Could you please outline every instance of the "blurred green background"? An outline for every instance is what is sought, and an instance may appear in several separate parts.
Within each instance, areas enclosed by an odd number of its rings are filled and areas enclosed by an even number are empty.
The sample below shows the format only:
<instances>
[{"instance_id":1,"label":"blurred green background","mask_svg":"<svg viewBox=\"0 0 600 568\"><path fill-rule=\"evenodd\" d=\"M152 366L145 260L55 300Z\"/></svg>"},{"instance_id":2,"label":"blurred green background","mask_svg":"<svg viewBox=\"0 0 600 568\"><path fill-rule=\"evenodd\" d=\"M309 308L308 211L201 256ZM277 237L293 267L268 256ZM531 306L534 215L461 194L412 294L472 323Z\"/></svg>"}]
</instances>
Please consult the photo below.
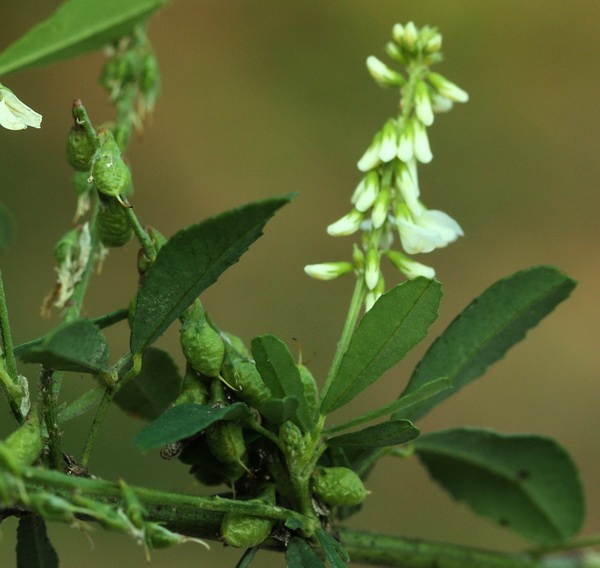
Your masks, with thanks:
<instances>
[{"instance_id":1,"label":"blurred green background","mask_svg":"<svg viewBox=\"0 0 600 568\"><path fill-rule=\"evenodd\" d=\"M352 278L325 283L307 279L301 268L308 263L349 258L353 238L332 239L325 234L325 226L348 211L348 199L360 177L355 165L374 133L396 109L397 94L377 88L363 65L370 53L385 59L383 48L396 21L439 26L447 60L437 69L469 92L472 100L439 117L429 133L435 160L421 169L421 189L426 205L446 211L460 222L467 235L454 245L418 259L435 266L446 293L439 319L426 342L338 417L382 404L397 396L426 347L466 304L494 281L524 267L539 264L555 265L580 281L574 296L482 379L439 408L419 424L424 431L459 425L491 427L504 432L536 432L554 437L568 448L581 470L589 505L585 533L600 531L600 447L594 437L600 426L598 260L599 167L600 5L597 1L517 0L478 2L463 0L323 0L319 2L175 0L151 22L150 33L163 71L163 94L145 134L134 139L128 154L137 194L131 199L141 220L170 235L182 227L244 202L297 190L302 195L271 222L263 239L203 297L218 324L247 339L271 331L290 343L297 337L313 374L322 378L331 359L351 292ZM52 246L70 224L76 204L64 153L72 98L81 97L96 125L112 118L112 109L97 79L104 55L95 54L0 79L45 118L41 131L0 132L1 200L13 211L17 225L16 241L1 261L16 343L43 334L59 321L41 319L38 307L53 284ZM523 548L527 543L452 502L426 475L416 460L383 460L368 482L373 493L351 525L403 535L505 549ZM182 464L162 462L155 452L142 456L131 444L142 425L115 409L103 430L90 468L98 476L161 488L196 491ZM143 551L126 537L94 531L92 548L85 535L61 525L50 529L64 567L146 566ZM136 288L135 244L113 252L90 288L85 315L96 316L127 305ZM53 11L60 2L3 0L0 21L0 50ZM240 553L213 543L211 553L192 545L153 554L152 566L234 566ZM65 449L79 455L90 415L65 425ZM127 348L127 329L123 323L109 333L113 361ZM1 558L13 559L14 521L2 524ZM63 392L69 400L91 385L89 377L70 376ZM0 411L0 436L14 428L5 403ZM177 330L171 330L159 343L177 355ZM266 552L257 566L282 566L283 558ZM32 381L38 370L22 367Z\"/></svg>"}]
</instances>

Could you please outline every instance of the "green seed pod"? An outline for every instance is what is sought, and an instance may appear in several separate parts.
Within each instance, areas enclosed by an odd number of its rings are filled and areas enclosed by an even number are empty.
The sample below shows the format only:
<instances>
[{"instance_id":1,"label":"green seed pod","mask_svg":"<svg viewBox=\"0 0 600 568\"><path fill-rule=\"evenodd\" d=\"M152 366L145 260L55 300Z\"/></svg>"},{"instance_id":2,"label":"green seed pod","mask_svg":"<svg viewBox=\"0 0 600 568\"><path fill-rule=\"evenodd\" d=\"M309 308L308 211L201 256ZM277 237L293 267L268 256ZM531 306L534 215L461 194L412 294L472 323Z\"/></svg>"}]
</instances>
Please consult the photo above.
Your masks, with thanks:
<instances>
[{"instance_id":1,"label":"green seed pod","mask_svg":"<svg viewBox=\"0 0 600 568\"><path fill-rule=\"evenodd\" d=\"M20 465L31 465L37 460L42 450L43 444L41 436L39 419L38 418L37 408L34 406L24 423L7 437L4 443L5 447L11 452Z\"/></svg>"},{"instance_id":2,"label":"green seed pod","mask_svg":"<svg viewBox=\"0 0 600 568\"><path fill-rule=\"evenodd\" d=\"M362 481L358 475L351 469L343 467L318 467L313 474L312 481L312 489L315 495L328 505L337 506L352 506L361 504L369 493L364 486Z\"/></svg>"},{"instance_id":3,"label":"green seed pod","mask_svg":"<svg viewBox=\"0 0 600 568\"><path fill-rule=\"evenodd\" d=\"M230 345L225 344L225 356L221 370L221 373L224 379L236 392L237 397L251 406L257 409L265 402L272 398L272 394L262 379L253 361L239 355Z\"/></svg>"},{"instance_id":4,"label":"green seed pod","mask_svg":"<svg viewBox=\"0 0 600 568\"><path fill-rule=\"evenodd\" d=\"M213 329L208 322L203 314L201 317L189 317L184 320L180 335L180 341L183 353L187 361L200 373L208 377L219 377L225 352L225 345L218 332Z\"/></svg>"},{"instance_id":5,"label":"green seed pod","mask_svg":"<svg viewBox=\"0 0 600 568\"><path fill-rule=\"evenodd\" d=\"M106 129L99 129L98 134L99 146L94 155L92 167L92 176L99 192L103 194L117 198L124 205L120 197L126 190L130 182L130 173L128 168L121 157L121 151L115 140L111 131Z\"/></svg>"},{"instance_id":6,"label":"green seed pod","mask_svg":"<svg viewBox=\"0 0 600 568\"><path fill-rule=\"evenodd\" d=\"M97 219L97 227L101 242L105 246L114 248L123 246L129 242L133 236L133 230L127 218L124 208L112 199L100 199L99 209Z\"/></svg>"},{"instance_id":7,"label":"green seed pod","mask_svg":"<svg viewBox=\"0 0 600 568\"><path fill-rule=\"evenodd\" d=\"M151 51L144 56L142 63L140 82L140 89L144 96L144 110L152 112L160 91L160 73L157 60L155 56Z\"/></svg>"},{"instance_id":8,"label":"green seed pod","mask_svg":"<svg viewBox=\"0 0 600 568\"><path fill-rule=\"evenodd\" d=\"M260 545L271 533L274 521L270 519L236 513L227 513L222 520L221 529L221 534L224 541L230 546L242 548L249 548ZM250 500L252 502L275 504L275 486L271 483L263 492L260 497Z\"/></svg>"},{"instance_id":9,"label":"green seed pod","mask_svg":"<svg viewBox=\"0 0 600 568\"><path fill-rule=\"evenodd\" d=\"M226 464L235 463L242 463L246 450L242 427L238 421L220 421L210 426L206 433L206 440L209 448L214 457L219 461Z\"/></svg>"},{"instance_id":10,"label":"green seed pod","mask_svg":"<svg viewBox=\"0 0 600 568\"><path fill-rule=\"evenodd\" d=\"M54 248L54 255L57 265L60 266L78 257L79 253L79 239L81 231L80 228L74 228L65 233L57 242Z\"/></svg>"},{"instance_id":11,"label":"green seed pod","mask_svg":"<svg viewBox=\"0 0 600 568\"><path fill-rule=\"evenodd\" d=\"M67 140L66 151L67 160L73 169L79 172L89 172L91 166L91 162L96 149L93 141L91 141L82 125L76 123L71 129Z\"/></svg>"},{"instance_id":12,"label":"green seed pod","mask_svg":"<svg viewBox=\"0 0 600 568\"><path fill-rule=\"evenodd\" d=\"M318 411L320 406L319 401L319 394L316 382L312 374L307 367L301 364L297 365L304 390L304 396L306 400L311 417L316 421Z\"/></svg>"},{"instance_id":13,"label":"green seed pod","mask_svg":"<svg viewBox=\"0 0 600 568\"><path fill-rule=\"evenodd\" d=\"M206 405L209 401L209 394L206 382L206 378L199 376L195 370L188 364L186 368L186 373L184 377L181 392L175 401L174 405L185 403L193 403L201 405Z\"/></svg>"},{"instance_id":14,"label":"green seed pod","mask_svg":"<svg viewBox=\"0 0 600 568\"><path fill-rule=\"evenodd\" d=\"M251 359L251 354L241 338L232 334L228 332L221 332L221 335L227 343L231 346L241 355L246 358Z\"/></svg>"}]
</instances>

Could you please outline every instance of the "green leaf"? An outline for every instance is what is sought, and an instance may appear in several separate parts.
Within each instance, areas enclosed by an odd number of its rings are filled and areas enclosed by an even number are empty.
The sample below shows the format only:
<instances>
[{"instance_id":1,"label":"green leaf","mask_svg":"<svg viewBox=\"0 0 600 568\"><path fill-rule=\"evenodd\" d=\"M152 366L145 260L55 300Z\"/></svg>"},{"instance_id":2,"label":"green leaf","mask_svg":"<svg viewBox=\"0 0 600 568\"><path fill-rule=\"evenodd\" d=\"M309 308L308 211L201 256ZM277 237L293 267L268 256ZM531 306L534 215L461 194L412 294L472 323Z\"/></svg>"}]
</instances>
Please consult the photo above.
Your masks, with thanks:
<instances>
[{"instance_id":1,"label":"green leaf","mask_svg":"<svg viewBox=\"0 0 600 568\"><path fill-rule=\"evenodd\" d=\"M190 437L204 430L217 421L226 420L235 420L247 417L252 413L244 403L236 403L222 407L215 407L190 403L184 403L170 408L143 429L134 440L134 444L143 451L158 447Z\"/></svg>"},{"instance_id":2,"label":"green leaf","mask_svg":"<svg viewBox=\"0 0 600 568\"><path fill-rule=\"evenodd\" d=\"M130 33L134 26L146 20L152 13L165 4L167 0L101 0L68 0L61 5L49 18L38 24L8 47L0 55L0 76L38 66L46 65L90 51L103 48L107 44L113 42Z\"/></svg>"},{"instance_id":3,"label":"green leaf","mask_svg":"<svg viewBox=\"0 0 600 568\"><path fill-rule=\"evenodd\" d=\"M327 560L331 568L346 568L345 562L349 562L350 559L347 553L341 544L327 532L320 528L316 528L316 534L325 554Z\"/></svg>"},{"instance_id":4,"label":"green leaf","mask_svg":"<svg viewBox=\"0 0 600 568\"><path fill-rule=\"evenodd\" d=\"M251 349L258 370L265 383L269 388L274 396L280 398L287 396L295 397L298 401L298 408L296 413L298 425L307 432L313 427L313 420L305 394L305 388L300 376L299 370L290 351L285 343L273 335L264 335L252 339Z\"/></svg>"},{"instance_id":5,"label":"green leaf","mask_svg":"<svg viewBox=\"0 0 600 568\"><path fill-rule=\"evenodd\" d=\"M309 544L304 540L298 537L292 537L286 550L286 568L325 568L325 564L319 557Z\"/></svg>"},{"instance_id":6,"label":"green leaf","mask_svg":"<svg viewBox=\"0 0 600 568\"><path fill-rule=\"evenodd\" d=\"M58 556L53 546L48 537L45 523L43 518L35 514L29 514L20 518L17 530L17 545L16 549L17 559L17 568L58 568L59 564Z\"/></svg>"},{"instance_id":7,"label":"green leaf","mask_svg":"<svg viewBox=\"0 0 600 568\"><path fill-rule=\"evenodd\" d=\"M530 541L541 544L558 543L574 535L582 526L584 515L584 496L577 470L568 454L554 440L534 435L503 435L487 430L459 428L436 432L422 436L415 441L416 452L432 476L458 500L465 500L477 513L490 517L503 526L510 528Z\"/></svg>"},{"instance_id":8,"label":"green leaf","mask_svg":"<svg viewBox=\"0 0 600 568\"><path fill-rule=\"evenodd\" d=\"M402 415L410 409L424 401L451 387L452 383L449 379L444 377L430 382L418 388L418 389L375 410L364 414L350 420L326 429L324 432L326 435L356 427L361 425L394 413L396 418Z\"/></svg>"},{"instance_id":9,"label":"green leaf","mask_svg":"<svg viewBox=\"0 0 600 568\"><path fill-rule=\"evenodd\" d=\"M136 307L132 319L131 352L140 353L164 332L173 321L207 288L216 281L223 272L237 261L253 242L259 238L266 223L278 209L289 202L293 195L254 202L240 208L234 209L178 232L162 247L155 261L146 273L137 298Z\"/></svg>"},{"instance_id":10,"label":"green leaf","mask_svg":"<svg viewBox=\"0 0 600 568\"><path fill-rule=\"evenodd\" d=\"M142 368L140 374L126 384L117 394L114 399L115 403L124 411L133 416L145 420L153 420L163 413L177 397L181 391L182 379L176 366L170 355L161 349L149 348L144 352L142 360ZM131 363L122 370L123 376L131 367Z\"/></svg>"},{"instance_id":11,"label":"green leaf","mask_svg":"<svg viewBox=\"0 0 600 568\"><path fill-rule=\"evenodd\" d=\"M402 396L412 392L440 376L450 377L453 386L401 416L414 421L426 415L431 409L466 385L481 376L491 364L503 357L509 348L524 338L528 330L535 326L561 302L567 298L576 285L575 281L553 268L543 266L530 268L516 273L495 283L469 305L434 342L416 368Z\"/></svg>"},{"instance_id":12,"label":"green leaf","mask_svg":"<svg viewBox=\"0 0 600 568\"><path fill-rule=\"evenodd\" d=\"M96 325L89 320L82 318L61 326L47 335L38 343L31 345L26 349L19 351L19 357L23 362L43 364L48 369L89 373L100 373L109 369L108 348L104 337Z\"/></svg>"},{"instance_id":13,"label":"green leaf","mask_svg":"<svg viewBox=\"0 0 600 568\"><path fill-rule=\"evenodd\" d=\"M437 311L442 294L440 282L419 277L396 286L380 297L372 308L362 318L342 359L338 373L326 394L321 406L321 413L326 414L346 404L377 380L383 373L401 360L409 350L421 341L426 335L429 327L437 317ZM436 378L444 375L439 373Z\"/></svg>"},{"instance_id":14,"label":"green leaf","mask_svg":"<svg viewBox=\"0 0 600 568\"><path fill-rule=\"evenodd\" d=\"M271 399L262 404L259 411L268 421L275 425L280 425L295 416L299 404L297 397L287 396L280 399Z\"/></svg>"},{"instance_id":15,"label":"green leaf","mask_svg":"<svg viewBox=\"0 0 600 568\"><path fill-rule=\"evenodd\" d=\"M361 448L376 448L402 444L412 440L418 436L420 432L410 421L401 419L387 421L358 431L341 435L327 440L327 445L331 446Z\"/></svg>"},{"instance_id":16,"label":"green leaf","mask_svg":"<svg viewBox=\"0 0 600 568\"><path fill-rule=\"evenodd\" d=\"M82 395L63 409L58 414L58 422L65 422L81 415L85 413L102 399L107 389L106 385L99 385L96 387L87 391Z\"/></svg>"}]
</instances>

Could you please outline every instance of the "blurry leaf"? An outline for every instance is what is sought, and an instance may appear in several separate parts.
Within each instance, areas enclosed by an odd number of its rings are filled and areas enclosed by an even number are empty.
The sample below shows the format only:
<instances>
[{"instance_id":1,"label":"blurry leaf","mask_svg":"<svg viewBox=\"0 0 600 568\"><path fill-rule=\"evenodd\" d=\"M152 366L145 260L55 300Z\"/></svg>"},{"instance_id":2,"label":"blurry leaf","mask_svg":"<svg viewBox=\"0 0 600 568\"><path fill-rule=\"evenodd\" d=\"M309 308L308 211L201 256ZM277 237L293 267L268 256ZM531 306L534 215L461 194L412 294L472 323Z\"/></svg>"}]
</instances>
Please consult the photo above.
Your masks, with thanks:
<instances>
[{"instance_id":1,"label":"blurry leaf","mask_svg":"<svg viewBox=\"0 0 600 568\"><path fill-rule=\"evenodd\" d=\"M426 335L429 327L437 317L437 311L442 294L440 282L419 277L396 286L380 297L372 308L363 316L354 333L347 350L342 359L339 370L324 398L321 407L321 413L326 414L348 403L378 379L383 373L401 360L409 350L421 341ZM438 378L444 374L439 374L434 378Z\"/></svg>"},{"instance_id":2,"label":"blurry leaf","mask_svg":"<svg viewBox=\"0 0 600 568\"><path fill-rule=\"evenodd\" d=\"M87 391L81 396L61 410L58 415L58 422L65 422L81 415L85 413L102 399L106 391L106 385L100 385Z\"/></svg>"},{"instance_id":3,"label":"blurry leaf","mask_svg":"<svg viewBox=\"0 0 600 568\"><path fill-rule=\"evenodd\" d=\"M165 4L166 0L91 0L68 0L61 5L49 18L38 24L8 47L0 55L0 76L38 66L47 65L56 61L76 56L89 51L100 49L130 33L134 26L146 20L152 13Z\"/></svg>"},{"instance_id":4,"label":"blurry leaf","mask_svg":"<svg viewBox=\"0 0 600 568\"><path fill-rule=\"evenodd\" d=\"M340 431L350 429L394 413L397 418L416 405L451 387L451 381L444 377L430 382L417 389L409 394L405 395L398 399L373 411L366 413L348 421L326 429L324 433L328 435Z\"/></svg>"},{"instance_id":5,"label":"blurry leaf","mask_svg":"<svg viewBox=\"0 0 600 568\"><path fill-rule=\"evenodd\" d=\"M402 413L402 417L415 420L427 414L431 409L469 383L481 376L491 364L503 357L510 347L524 338L528 330L535 326L561 302L567 298L576 285L575 281L553 268L541 266L520 271L495 283L469 305L434 342L416 368L402 396L406 395L442 375L452 380L452 387L409 411Z\"/></svg>"},{"instance_id":6,"label":"blurry leaf","mask_svg":"<svg viewBox=\"0 0 600 568\"><path fill-rule=\"evenodd\" d=\"M89 320L82 318L61 326L47 335L40 341L17 353L23 362L43 364L48 369L89 373L99 373L107 370L109 366L108 349L105 339L96 325Z\"/></svg>"},{"instance_id":7,"label":"blurry leaf","mask_svg":"<svg viewBox=\"0 0 600 568\"><path fill-rule=\"evenodd\" d=\"M285 343L273 335L263 335L253 339L251 345L252 352L258 370L265 383L275 397L282 398L287 395L295 397L298 402L298 408L296 413L298 425L305 431L309 431L313 425L313 420L305 394L305 388L293 357Z\"/></svg>"},{"instance_id":8,"label":"blurry leaf","mask_svg":"<svg viewBox=\"0 0 600 568\"><path fill-rule=\"evenodd\" d=\"M135 417L145 420L153 420L163 413L181 392L182 380L176 365L170 355L161 349L149 348L144 353L142 359L142 368L140 374L130 381L116 394L114 401L122 410ZM123 376L131 367L131 363L122 370Z\"/></svg>"},{"instance_id":9,"label":"blurry leaf","mask_svg":"<svg viewBox=\"0 0 600 568\"><path fill-rule=\"evenodd\" d=\"M24 516L20 518L17 530L17 545L16 549L17 559L17 568L58 568L59 564L58 556L53 546L48 537L44 519L33 513Z\"/></svg>"},{"instance_id":10,"label":"blurry leaf","mask_svg":"<svg viewBox=\"0 0 600 568\"><path fill-rule=\"evenodd\" d=\"M577 470L568 454L553 440L533 435L503 435L487 430L456 428L420 436L414 443L417 454L434 478L458 500L465 500L477 513L490 517L500 524L539 544L550 544L560 542L574 535L582 527L584 512L583 492Z\"/></svg>"},{"instance_id":11,"label":"blurry leaf","mask_svg":"<svg viewBox=\"0 0 600 568\"><path fill-rule=\"evenodd\" d=\"M294 416L298 407L298 401L297 397L287 396L280 399L271 399L262 404L258 411L270 422L275 425L280 425Z\"/></svg>"},{"instance_id":12,"label":"blurry leaf","mask_svg":"<svg viewBox=\"0 0 600 568\"><path fill-rule=\"evenodd\" d=\"M12 241L14 234L14 219L9 209L2 203L0 203L0 252L2 252Z\"/></svg>"},{"instance_id":13,"label":"blurry leaf","mask_svg":"<svg viewBox=\"0 0 600 568\"><path fill-rule=\"evenodd\" d=\"M327 445L332 446L362 448L376 448L402 444L412 440L418 436L420 432L409 420L390 420L358 431L341 435L333 438L327 439Z\"/></svg>"},{"instance_id":14,"label":"blurry leaf","mask_svg":"<svg viewBox=\"0 0 600 568\"><path fill-rule=\"evenodd\" d=\"M325 556L331 568L346 568L345 562L349 562L349 556L341 544L327 532L320 528L316 528L316 534L325 554Z\"/></svg>"},{"instance_id":15,"label":"blurry leaf","mask_svg":"<svg viewBox=\"0 0 600 568\"><path fill-rule=\"evenodd\" d=\"M292 537L286 550L286 568L325 568L325 564L319 557L309 544L304 540L298 537Z\"/></svg>"},{"instance_id":16,"label":"blurry leaf","mask_svg":"<svg viewBox=\"0 0 600 568\"><path fill-rule=\"evenodd\" d=\"M143 451L153 448L160 447L168 443L176 442L194 435L204 430L213 423L222 420L235 420L247 417L252 413L244 403L236 403L222 407L215 407L190 403L185 403L174 406L166 411L154 421L148 425L135 437L134 444Z\"/></svg>"},{"instance_id":17,"label":"blurry leaf","mask_svg":"<svg viewBox=\"0 0 600 568\"><path fill-rule=\"evenodd\" d=\"M155 261L146 273L137 298L136 307L132 319L131 350L134 354L141 352L164 332L179 315L186 308L228 268L236 262L255 240L259 238L266 223L276 211L291 200L292 195L258 201L222 214L182 230L169 239L159 252Z\"/></svg>"}]
</instances>

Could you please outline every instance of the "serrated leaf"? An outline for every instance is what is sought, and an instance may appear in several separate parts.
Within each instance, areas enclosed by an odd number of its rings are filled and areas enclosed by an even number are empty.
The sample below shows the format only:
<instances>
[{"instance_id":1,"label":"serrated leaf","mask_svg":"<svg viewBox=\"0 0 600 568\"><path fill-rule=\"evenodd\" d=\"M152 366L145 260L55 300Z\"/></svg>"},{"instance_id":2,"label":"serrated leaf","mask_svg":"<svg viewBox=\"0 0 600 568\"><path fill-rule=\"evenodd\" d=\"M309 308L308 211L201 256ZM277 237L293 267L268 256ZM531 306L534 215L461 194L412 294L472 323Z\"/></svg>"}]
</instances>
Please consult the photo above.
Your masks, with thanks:
<instances>
[{"instance_id":1,"label":"serrated leaf","mask_svg":"<svg viewBox=\"0 0 600 568\"><path fill-rule=\"evenodd\" d=\"M215 407L190 403L184 403L170 408L143 429L134 440L134 444L143 451L155 448L193 436L204 430L214 423L223 420L235 420L245 418L251 414L249 409L244 403L235 403L222 407Z\"/></svg>"},{"instance_id":2,"label":"serrated leaf","mask_svg":"<svg viewBox=\"0 0 600 568\"><path fill-rule=\"evenodd\" d=\"M179 231L162 247L155 261L146 273L137 298L136 307L132 319L131 352L140 353L164 332L173 321L207 288L214 283L223 272L237 261L253 242L259 238L266 223L280 208L291 200L292 196L285 196L258 201L230 211Z\"/></svg>"},{"instance_id":3,"label":"serrated leaf","mask_svg":"<svg viewBox=\"0 0 600 568\"><path fill-rule=\"evenodd\" d=\"M533 435L504 435L488 430L458 428L436 432L422 436L414 442L417 454L432 476L458 500L464 500L478 513L487 516L531 541L541 544L558 543L574 535L582 526L584 515L584 496L577 469L564 449L551 439Z\"/></svg>"},{"instance_id":4,"label":"serrated leaf","mask_svg":"<svg viewBox=\"0 0 600 568\"><path fill-rule=\"evenodd\" d=\"M309 544L304 540L298 537L292 537L286 550L286 568L325 568L325 564L319 557Z\"/></svg>"},{"instance_id":5,"label":"serrated leaf","mask_svg":"<svg viewBox=\"0 0 600 568\"><path fill-rule=\"evenodd\" d=\"M305 431L309 431L313 425L313 420L305 394L305 388L300 376L299 370L290 351L285 343L273 335L263 335L252 339L251 349L258 370L265 383L275 397L282 398L287 395L297 398L298 404L295 421Z\"/></svg>"},{"instance_id":6,"label":"serrated leaf","mask_svg":"<svg viewBox=\"0 0 600 568\"><path fill-rule=\"evenodd\" d=\"M320 544L323 549L326 558L331 568L346 568L346 562L351 561L346 551L340 543L326 531L320 528L316 528L316 534Z\"/></svg>"},{"instance_id":7,"label":"serrated leaf","mask_svg":"<svg viewBox=\"0 0 600 568\"><path fill-rule=\"evenodd\" d=\"M19 357L23 362L43 364L48 369L89 373L100 373L108 370L109 364L108 347L104 337L96 325L89 320L82 318L61 326L47 335L40 341L19 352Z\"/></svg>"},{"instance_id":8,"label":"serrated leaf","mask_svg":"<svg viewBox=\"0 0 600 568\"><path fill-rule=\"evenodd\" d=\"M17 559L17 568L58 568L59 564L58 556L53 546L48 537L44 519L34 513L20 517L17 532L17 545L16 549Z\"/></svg>"},{"instance_id":9,"label":"serrated leaf","mask_svg":"<svg viewBox=\"0 0 600 568\"><path fill-rule=\"evenodd\" d=\"M372 308L363 316L354 333L347 350L342 359L338 372L324 398L321 407L321 413L326 414L348 403L378 379L382 374L401 360L409 350L421 341L426 335L429 327L437 317L437 311L442 294L440 282L419 277L396 286L380 297Z\"/></svg>"},{"instance_id":10,"label":"serrated leaf","mask_svg":"<svg viewBox=\"0 0 600 568\"><path fill-rule=\"evenodd\" d=\"M577 283L554 268L541 266L520 271L495 283L469 305L433 343L415 370L402 396L407 394L443 375L452 380L452 387L401 416L414 421L426 415L431 409L463 387L481 376L491 364L503 357L509 348L524 338L528 330L535 326L561 302L568 297Z\"/></svg>"},{"instance_id":11,"label":"serrated leaf","mask_svg":"<svg viewBox=\"0 0 600 568\"><path fill-rule=\"evenodd\" d=\"M60 60L76 56L89 51L100 49L130 33L134 26L146 20L152 13L165 4L167 0L101 0L68 0L61 5L49 18L38 24L8 47L0 55L0 76L38 66L46 65Z\"/></svg>"},{"instance_id":12,"label":"serrated leaf","mask_svg":"<svg viewBox=\"0 0 600 568\"><path fill-rule=\"evenodd\" d=\"M288 396L278 399L271 399L262 404L258 411L270 422L275 425L280 425L289 420L295 415L298 408L298 401L297 397Z\"/></svg>"},{"instance_id":13,"label":"serrated leaf","mask_svg":"<svg viewBox=\"0 0 600 568\"><path fill-rule=\"evenodd\" d=\"M345 434L327 439L327 445L331 446L361 448L376 448L402 444L414 439L419 435L420 431L410 421L401 419L388 421L354 432Z\"/></svg>"},{"instance_id":14,"label":"serrated leaf","mask_svg":"<svg viewBox=\"0 0 600 568\"><path fill-rule=\"evenodd\" d=\"M114 398L114 402L124 411L133 416L145 420L153 420L162 414L177 397L181 390L182 378L171 356L165 351L151 347L143 353L141 372L121 389ZM123 368L122 374L124 374L131 368L131 364Z\"/></svg>"},{"instance_id":15,"label":"serrated leaf","mask_svg":"<svg viewBox=\"0 0 600 568\"><path fill-rule=\"evenodd\" d=\"M451 381L444 377L426 384L416 390L377 409L359 416L355 418L326 429L324 432L326 435L356 427L361 425L394 413L395 418L401 416L415 406L445 390L451 387Z\"/></svg>"}]
</instances>

